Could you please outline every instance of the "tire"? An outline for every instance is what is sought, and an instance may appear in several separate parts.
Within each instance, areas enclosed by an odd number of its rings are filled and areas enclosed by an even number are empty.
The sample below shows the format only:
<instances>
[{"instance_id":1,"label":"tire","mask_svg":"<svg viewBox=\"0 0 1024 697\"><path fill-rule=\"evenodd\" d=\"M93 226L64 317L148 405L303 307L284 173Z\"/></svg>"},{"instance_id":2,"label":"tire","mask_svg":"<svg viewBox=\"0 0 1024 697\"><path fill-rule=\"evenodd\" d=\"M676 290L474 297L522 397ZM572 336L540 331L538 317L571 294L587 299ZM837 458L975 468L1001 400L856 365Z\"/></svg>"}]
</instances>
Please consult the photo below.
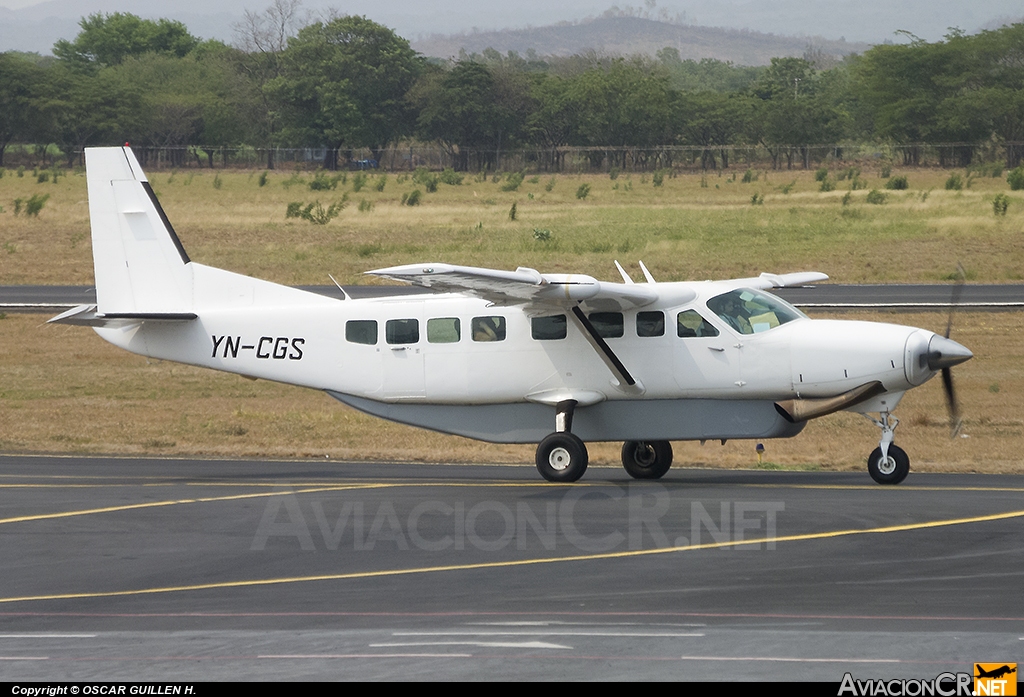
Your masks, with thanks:
<instances>
[{"instance_id":1,"label":"tire","mask_svg":"<svg viewBox=\"0 0 1024 697\"><path fill-rule=\"evenodd\" d=\"M875 482L885 485L893 485L898 484L904 480L909 472L910 463L909 458L904 450L891 443L888 448L888 458L883 461L881 448L877 448L873 451L868 459L868 470L870 475Z\"/></svg>"},{"instance_id":2,"label":"tire","mask_svg":"<svg viewBox=\"0 0 1024 697\"><path fill-rule=\"evenodd\" d=\"M660 479L671 467L673 455L671 444L667 441L628 441L623 444L621 455L622 463L629 476L638 479Z\"/></svg>"},{"instance_id":3,"label":"tire","mask_svg":"<svg viewBox=\"0 0 1024 697\"><path fill-rule=\"evenodd\" d=\"M586 471L588 464L588 454L587 449L583 441L573 434L561 432L548 435L538 446L536 454L536 464L541 475L548 481L564 483L574 482L580 479Z\"/></svg>"}]
</instances>

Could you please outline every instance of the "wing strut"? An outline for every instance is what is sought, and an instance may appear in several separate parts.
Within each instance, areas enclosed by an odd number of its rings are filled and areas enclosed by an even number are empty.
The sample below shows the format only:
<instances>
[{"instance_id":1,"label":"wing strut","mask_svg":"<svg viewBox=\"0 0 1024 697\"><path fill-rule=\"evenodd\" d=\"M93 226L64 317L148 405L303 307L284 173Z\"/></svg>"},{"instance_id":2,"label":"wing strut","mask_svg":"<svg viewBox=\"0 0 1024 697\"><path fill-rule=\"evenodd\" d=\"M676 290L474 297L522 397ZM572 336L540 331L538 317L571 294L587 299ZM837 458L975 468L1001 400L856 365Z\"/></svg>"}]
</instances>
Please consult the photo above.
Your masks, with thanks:
<instances>
[{"instance_id":1,"label":"wing strut","mask_svg":"<svg viewBox=\"0 0 1024 697\"><path fill-rule=\"evenodd\" d=\"M636 380L630 374L626 368L597 331L577 304L571 307L571 314L576 320L585 337L591 344L622 386L631 388L637 386Z\"/></svg>"}]
</instances>

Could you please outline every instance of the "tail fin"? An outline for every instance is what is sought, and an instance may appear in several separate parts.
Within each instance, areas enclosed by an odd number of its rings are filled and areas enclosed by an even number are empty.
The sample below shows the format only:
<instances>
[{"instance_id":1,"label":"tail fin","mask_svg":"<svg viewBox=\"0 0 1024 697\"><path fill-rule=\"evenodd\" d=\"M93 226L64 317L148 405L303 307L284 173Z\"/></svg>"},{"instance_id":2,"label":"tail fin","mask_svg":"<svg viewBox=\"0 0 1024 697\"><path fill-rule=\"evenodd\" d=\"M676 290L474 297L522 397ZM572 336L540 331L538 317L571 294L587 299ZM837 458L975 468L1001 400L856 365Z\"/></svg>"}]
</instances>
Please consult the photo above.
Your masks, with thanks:
<instances>
[{"instance_id":1,"label":"tail fin","mask_svg":"<svg viewBox=\"0 0 1024 697\"><path fill-rule=\"evenodd\" d=\"M105 315L183 315L193 309L193 272L189 258L170 224L131 149L127 147L85 149L98 313Z\"/></svg>"}]
</instances>

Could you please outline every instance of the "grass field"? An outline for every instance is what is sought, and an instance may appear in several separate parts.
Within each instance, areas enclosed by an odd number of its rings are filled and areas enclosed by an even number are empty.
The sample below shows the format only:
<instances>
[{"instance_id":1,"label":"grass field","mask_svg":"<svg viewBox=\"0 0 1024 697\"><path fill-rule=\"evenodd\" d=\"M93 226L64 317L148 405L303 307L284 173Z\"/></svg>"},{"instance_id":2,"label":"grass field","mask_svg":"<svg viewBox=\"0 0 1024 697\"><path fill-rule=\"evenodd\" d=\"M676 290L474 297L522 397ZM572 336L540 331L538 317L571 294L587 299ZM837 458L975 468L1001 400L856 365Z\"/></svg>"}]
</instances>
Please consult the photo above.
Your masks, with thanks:
<instances>
[{"instance_id":1,"label":"grass field","mask_svg":"<svg viewBox=\"0 0 1024 697\"><path fill-rule=\"evenodd\" d=\"M156 172L150 179L192 259L283 283L329 283L329 272L343 283L371 282L361 272L380 266L429 260L507 268L523 265L546 271L577 271L616 281L613 258L633 267L642 258L659 280L683 280L814 269L840 282L931 282L947 279L960 261L972 282L1014 282L1024 273L1024 196L1008 190L1005 179L974 179L969 189L949 192L942 187L949 171L908 171L909 191L889 191L885 205L866 204L867 191L885 186L876 173L862 172L868 188L849 192L848 180L822 194L812 172L757 172L758 180L746 184L727 176L680 175L655 188L649 176L543 175L512 192L502 191L503 181L466 179L460 187L442 184L418 206L401 206L402 196L421 186L390 173L379 192L372 174L361 192L352 191L352 175L334 191L309 191L310 174L271 172L261 188L258 172ZM44 316L9 315L0 321L0 451L293 457L530 463L533 446L494 446L390 424L357 413L316 392L140 358L114 349L85 327L43 326ZM914 470L1024 471L1024 313L960 313L954 337L975 351L976 358L955 370L966 419L963 437L950 442L939 381L909 393L898 411L897 442L909 452ZM92 268L84 175L72 175L46 184L8 172L0 183L0 283L91 284ZM878 429L859 415L840 414L813 421L798 438L766 443L769 466L859 470L878 439ZM676 445L677 463L732 467L756 464L752 442ZM338 201L348 192L348 207L327 226L284 217L288 202ZM946 314L841 315L945 330ZM13 216L14 200L42 193L51 195L38 217ZM592 445L594 464L616 464L618 445ZM997 218L990 203L997 192L1010 194L1009 214ZM581 184L591 185L586 199L575 198ZM549 230L550 240L535 240L535 230ZM761 206L750 203L754 193L765 197ZM518 219L508 219L514 201Z\"/></svg>"},{"instance_id":2,"label":"grass field","mask_svg":"<svg viewBox=\"0 0 1024 697\"><path fill-rule=\"evenodd\" d=\"M1024 278L1024 194L1009 191L1005 178L973 178L970 189L946 191L947 170L906 171L909 191L884 191L884 180L867 170L860 176L867 188L849 191L850 181L839 181L834 191L821 193L811 171L761 171L754 182L742 183L742 177L688 174L666 179L656 188L648 175L563 175L527 177L517 191L502 191L507 182L479 181L469 175L460 186L440 184L436 193L424 193L420 206L402 206L401 198L420 186L406 176L387 175L382 191L376 191L377 175L371 175L360 192L354 192L352 174L333 191L309 191L310 173L270 173L264 187L259 187L260 172L157 172L150 181L193 260L288 284L323 284L331 273L342 283L368 282L361 274L370 268L419 261L436 261L504 268L530 265L543 271L574 271L616 280L612 258L629 265L642 258L659 280L701 280L771 271L822 270L838 282L932 282L947 279L961 262L973 282L1012 282ZM3 283L88 284L92 277L85 175L62 176L57 183L37 183L28 171L21 179L10 173L0 180L0 254ZM289 203L320 201L325 206L347 194L350 200L338 218L323 226L284 217ZM38 218L13 215L14 200L42 193L51 194ZM1008 215L995 216L991 202L997 192L1010 196ZM864 201L871 188L887 193L886 203L875 206ZM591 187L585 200L575 198L581 183ZM535 230L550 230L550 240L535 240ZM761 206L750 203L755 194L764 197ZM518 212L515 221L508 219L513 202Z\"/></svg>"}]
</instances>

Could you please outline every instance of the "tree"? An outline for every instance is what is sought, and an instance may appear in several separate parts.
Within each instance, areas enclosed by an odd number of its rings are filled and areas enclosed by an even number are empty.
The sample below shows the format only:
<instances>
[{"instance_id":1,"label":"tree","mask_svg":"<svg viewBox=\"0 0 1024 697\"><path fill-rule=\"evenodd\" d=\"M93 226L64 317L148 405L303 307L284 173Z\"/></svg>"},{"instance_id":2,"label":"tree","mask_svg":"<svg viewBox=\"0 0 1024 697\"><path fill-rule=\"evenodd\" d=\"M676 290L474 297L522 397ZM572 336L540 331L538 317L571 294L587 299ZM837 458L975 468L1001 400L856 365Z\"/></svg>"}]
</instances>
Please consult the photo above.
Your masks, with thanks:
<instances>
[{"instance_id":1,"label":"tree","mask_svg":"<svg viewBox=\"0 0 1024 697\"><path fill-rule=\"evenodd\" d=\"M15 139L27 139L32 130L33 124L38 120L37 109L38 103L36 99L39 84L42 83L44 71L33 63L13 53L0 53L0 167L3 166L4 154L8 145Z\"/></svg>"},{"instance_id":2,"label":"tree","mask_svg":"<svg viewBox=\"0 0 1024 697\"><path fill-rule=\"evenodd\" d=\"M414 115L405 97L422 69L422 61L405 40L389 29L363 17L345 16L303 27L289 43L282 57L283 65L282 75L271 82L270 87L279 103L284 106L285 137L298 144L328 146L324 166L336 170L341 148L369 147L377 160L382 150L391 142L410 133L414 123Z\"/></svg>"},{"instance_id":3,"label":"tree","mask_svg":"<svg viewBox=\"0 0 1024 697\"><path fill-rule=\"evenodd\" d=\"M237 53L233 55L238 70L244 77L243 86L253 97L245 101L248 107L242 113L253 127L254 136L263 144L276 145L279 137L280 125L278 106L274 99L272 85L283 73L282 57L290 39L298 31L300 0L276 0L263 13L245 12L244 20L235 27ZM274 150L268 147L266 165L268 169L274 169Z\"/></svg>"},{"instance_id":4,"label":"tree","mask_svg":"<svg viewBox=\"0 0 1024 697\"><path fill-rule=\"evenodd\" d=\"M458 170L468 170L468 148L485 148L491 146L496 118L495 87L494 77L486 66L473 61L462 61L446 72L435 71L428 73L414 91L413 98L419 108L418 131L423 139L440 141L455 161Z\"/></svg>"},{"instance_id":5,"label":"tree","mask_svg":"<svg viewBox=\"0 0 1024 697\"><path fill-rule=\"evenodd\" d=\"M53 54L63 61L84 68L117 65L130 56L137 56L152 52L168 54L183 57L198 45L199 40L191 35L181 22L165 19L155 21L142 19L133 14L116 12L108 15L97 13L82 19L79 23L81 30L74 41L60 40L54 45Z\"/></svg>"}]
</instances>

